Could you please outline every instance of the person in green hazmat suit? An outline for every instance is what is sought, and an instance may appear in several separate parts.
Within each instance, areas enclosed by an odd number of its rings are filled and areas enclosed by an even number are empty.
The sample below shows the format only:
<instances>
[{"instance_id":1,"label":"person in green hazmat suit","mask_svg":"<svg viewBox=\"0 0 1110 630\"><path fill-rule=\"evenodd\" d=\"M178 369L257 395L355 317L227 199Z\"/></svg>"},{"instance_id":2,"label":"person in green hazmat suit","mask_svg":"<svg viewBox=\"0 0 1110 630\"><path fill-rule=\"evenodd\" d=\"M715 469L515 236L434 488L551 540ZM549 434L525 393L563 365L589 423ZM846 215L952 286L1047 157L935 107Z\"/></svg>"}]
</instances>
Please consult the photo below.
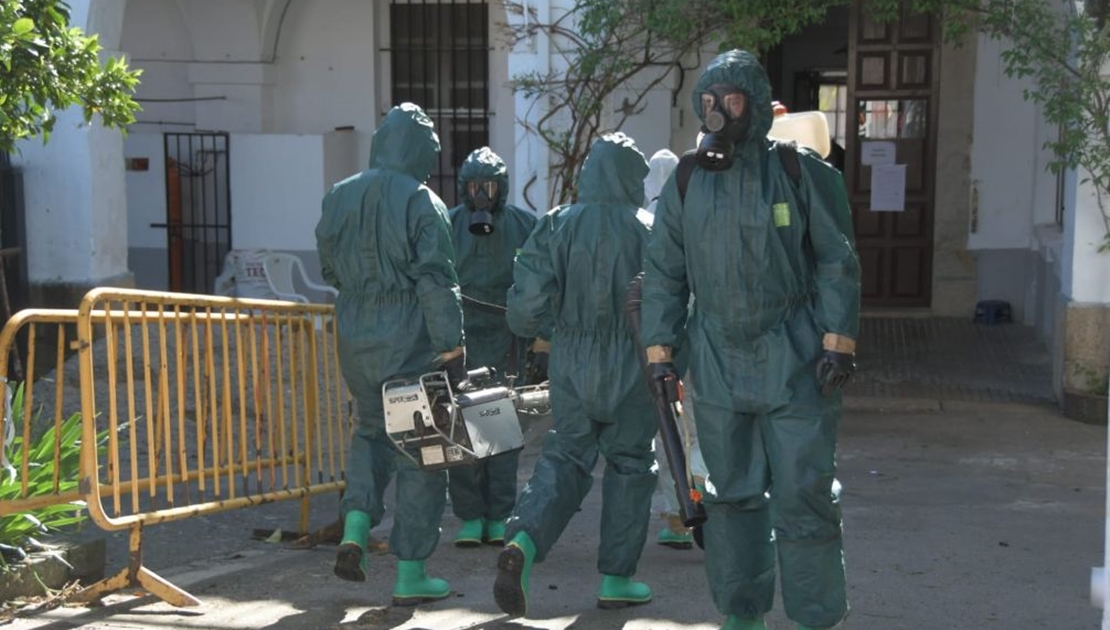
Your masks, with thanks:
<instances>
[{"instance_id":1,"label":"person in green hazmat suit","mask_svg":"<svg viewBox=\"0 0 1110 630\"><path fill-rule=\"evenodd\" d=\"M499 556L494 598L504 612L518 616L527 614L529 577L534 562L542 562L592 487L592 472L599 453L605 457L598 569L602 575L598 603L601 608L617 608L650 602L653 593L646 584L632 580L646 539L656 478L652 443L657 424L632 333L622 310L629 282L641 269L651 216L641 209L647 162L632 140L622 133L612 133L594 142L580 172L577 203L556 207L542 218L516 259L513 284L507 296L509 326L517 335L551 340L549 378L554 430L545 436L543 450L507 524L507 545Z\"/></svg>"},{"instance_id":2,"label":"person in green hazmat suit","mask_svg":"<svg viewBox=\"0 0 1110 630\"><path fill-rule=\"evenodd\" d=\"M383 492L396 472L396 511L388 545L399 562L393 598L394 605L412 605L449 596L448 582L426 576L425 563L437 544L446 498L446 473L423 471L396 449L385 432L382 387L386 380L444 370L453 388L466 384L463 318L447 209L435 193L423 184L432 171L440 148L431 119L415 104L404 103L391 109L373 134L368 169L334 185L323 200L316 236L323 277L339 290L336 305L339 360L346 383L358 404L358 419L352 435L346 475L346 488L340 506L345 528L333 572L344 580L365 581L368 570L366 543L370 529L381 521L384 513Z\"/></svg>"},{"instance_id":3,"label":"person in green hazmat suit","mask_svg":"<svg viewBox=\"0 0 1110 630\"><path fill-rule=\"evenodd\" d=\"M455 263L463 296L465 331L469 349L468 361L471 366L495 368L500 378L510 373L541 381L546 379L542 366L547 350L542 339L533 344L529 374L524 375L526 341L515 337L508 328L503 305L506 293L511 284L514 257L534 228L536 219L531 213L508 203L508 172L504 161L487 146L472 151L459 169L458 194L462 202L450 211L453 241L457 255ZM455 546L472 547L486 543L499 546L504 543L505 523L515 504L520 450L512 450L484 459L473 465L453 467L448 474L448 486L453 512L463 521L455 539Z\"/></svg>"},{"instance_id":4,"label":"person in green hazmat suit","mask_svg":"<svg viewBox=\"0 0 1110 630\"><path fill-rule=\"evenodd\" d=\"M853 372L859 313L860 273L847 197L840 173L807 150L782 151L766 138L773 117L769 81L754 55L735 49L717 56L698 78L692 101L706 134L699 145L683 199L675 176L663 186L645 262L642 314L643 339L656 385L678 378L671 354L686 339L698 437L707 470L705 539L707 577L716 607L726 616L725 630L763 630L763 616L772 606L777 558L785 613L801 628L830 628L848 614L835 454L841 409L840 387Z\"/></svg>"}]
</instances>

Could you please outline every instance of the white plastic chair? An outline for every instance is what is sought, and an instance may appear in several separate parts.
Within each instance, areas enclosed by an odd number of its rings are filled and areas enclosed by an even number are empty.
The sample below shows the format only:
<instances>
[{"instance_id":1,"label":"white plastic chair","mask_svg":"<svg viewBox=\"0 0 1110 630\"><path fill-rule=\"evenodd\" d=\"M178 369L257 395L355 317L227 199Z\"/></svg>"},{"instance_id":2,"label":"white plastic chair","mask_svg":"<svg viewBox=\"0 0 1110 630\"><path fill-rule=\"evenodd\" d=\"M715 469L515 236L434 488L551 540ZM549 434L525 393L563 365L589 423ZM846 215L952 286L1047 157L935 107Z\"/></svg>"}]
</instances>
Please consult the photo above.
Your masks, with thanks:
<instances>
[{"instance_id":1,"label":"white plastic chair","mask_svg":"<svg viewBox=\"0 0 1110 630\"><path fill-rule=\"evenodd\" d=\"M214 294L229 297L265 299L279 299L266 276L265 259L272 252L262 249L250 249L248 250L231 250L226 254L221 272L214 282Z\"/></svg>"},{"instance_id":2,"label":"white plastic chair","mask_svg":"<svg viewBox=\"0 0 1110 630\"><path fill-rule=\"evenodd\" d=\"M292 254L276 252L269 252L266 256L264 262L265 274L270 287L279 299L307 303L312 302L307 296L297 291L294 275L295 271L298 283L309 289L326 294L324 302L334 302L338 294L338 290L333 287L315 282L309 279L302 262L298 256Z\"/></svg>"}]
</instances>

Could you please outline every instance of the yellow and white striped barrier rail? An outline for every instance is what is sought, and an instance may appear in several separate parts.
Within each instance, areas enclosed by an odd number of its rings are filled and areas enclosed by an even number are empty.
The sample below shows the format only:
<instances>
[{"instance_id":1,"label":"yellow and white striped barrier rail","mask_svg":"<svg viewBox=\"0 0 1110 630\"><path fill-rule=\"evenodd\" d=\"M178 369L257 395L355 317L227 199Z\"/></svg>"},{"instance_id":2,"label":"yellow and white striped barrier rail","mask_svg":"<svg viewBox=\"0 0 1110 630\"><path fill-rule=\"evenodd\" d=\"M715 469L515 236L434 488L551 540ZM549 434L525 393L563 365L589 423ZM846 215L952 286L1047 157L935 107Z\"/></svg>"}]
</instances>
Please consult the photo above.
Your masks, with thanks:
<instances>
[{"instance_id":1,"label":"yellow and white striped barrier rail","mask_svg":"<svg viewBox=\"0 0 1110 630\"><path fill-rule=\"evenodd\" d=\"M142 566L142 528L147 525L286 499L301 498L301 532L308 532L309 496L342 490L352 405L339 370L333 306L106 288L89 291L77 311L30 316L25 322L64 320L76 325L76 340L71 343L78 367L82 437L79 498L86 500L90 518L104 530L130 530L130 560L128 568L75 594L74 601L89 601L135 585L176 606L197 605L199 601ZM27 496L8 504L0 503L0 512L33 507L35 501L62 502L75 497L60 494L44 499ZM55 422L73 410L63 410L65 378L54 378ZM58 374L64 374L74 360L64 361L64 341L58 337ZM25 387L25 424L32 418L33 387ZM97 435L106 432L108 445L97 452ZM0 353L4 352L8 332L0 333Z\"/></svg>"}]
</instances>

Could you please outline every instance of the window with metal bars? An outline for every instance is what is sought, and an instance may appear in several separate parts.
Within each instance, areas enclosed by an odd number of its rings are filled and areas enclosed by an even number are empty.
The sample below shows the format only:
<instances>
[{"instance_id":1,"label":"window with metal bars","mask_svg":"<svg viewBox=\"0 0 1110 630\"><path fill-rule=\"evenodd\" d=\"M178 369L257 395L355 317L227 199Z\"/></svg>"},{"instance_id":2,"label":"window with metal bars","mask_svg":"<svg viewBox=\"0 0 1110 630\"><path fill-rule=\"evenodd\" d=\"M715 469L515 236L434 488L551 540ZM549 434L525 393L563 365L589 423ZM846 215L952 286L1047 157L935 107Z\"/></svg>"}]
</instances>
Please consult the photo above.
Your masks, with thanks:
<instances>
[{"instance_id":1,"label":"window with metal bars","mask_svg":"<svg viewBox=\"0 0 1110 630\"><path fill-rule=\"evenodd\" d=\"M488 3L461 0L454 2L426 2L393 0L390 5L389 27L390 39L391 94L393 103L412 102L422 107L433 121L442 148L437 165L427 183L449 207L457 204L456 173L469 152L489 143L489 44Z\"/></svg>"}]
</instances>

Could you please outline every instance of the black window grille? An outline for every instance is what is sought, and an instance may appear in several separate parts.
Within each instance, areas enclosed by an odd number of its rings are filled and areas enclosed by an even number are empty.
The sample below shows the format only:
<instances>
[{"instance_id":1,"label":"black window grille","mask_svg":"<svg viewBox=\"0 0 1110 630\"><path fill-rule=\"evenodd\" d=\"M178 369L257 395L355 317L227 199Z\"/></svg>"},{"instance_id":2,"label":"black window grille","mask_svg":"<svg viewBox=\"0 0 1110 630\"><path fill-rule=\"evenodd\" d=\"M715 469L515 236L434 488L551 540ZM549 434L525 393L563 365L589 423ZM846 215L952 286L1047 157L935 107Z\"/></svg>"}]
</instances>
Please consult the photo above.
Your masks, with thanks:
<instances>
[{"instance_id":1,"label":"black window grille","mask_svg":"<svg viewBox=\"0 0 1110 630\"><path fill-rule=\"evenodd\" d=\"M442 149L428 184L449 207L457 204L456 178L457 170L470 152L489 143L489 20L488 3L462 0L454 2L407 2L395 0L390 5L391 94L393 103L412 102L422 107L433 121Z\"/></svg>"}]
</instances>

